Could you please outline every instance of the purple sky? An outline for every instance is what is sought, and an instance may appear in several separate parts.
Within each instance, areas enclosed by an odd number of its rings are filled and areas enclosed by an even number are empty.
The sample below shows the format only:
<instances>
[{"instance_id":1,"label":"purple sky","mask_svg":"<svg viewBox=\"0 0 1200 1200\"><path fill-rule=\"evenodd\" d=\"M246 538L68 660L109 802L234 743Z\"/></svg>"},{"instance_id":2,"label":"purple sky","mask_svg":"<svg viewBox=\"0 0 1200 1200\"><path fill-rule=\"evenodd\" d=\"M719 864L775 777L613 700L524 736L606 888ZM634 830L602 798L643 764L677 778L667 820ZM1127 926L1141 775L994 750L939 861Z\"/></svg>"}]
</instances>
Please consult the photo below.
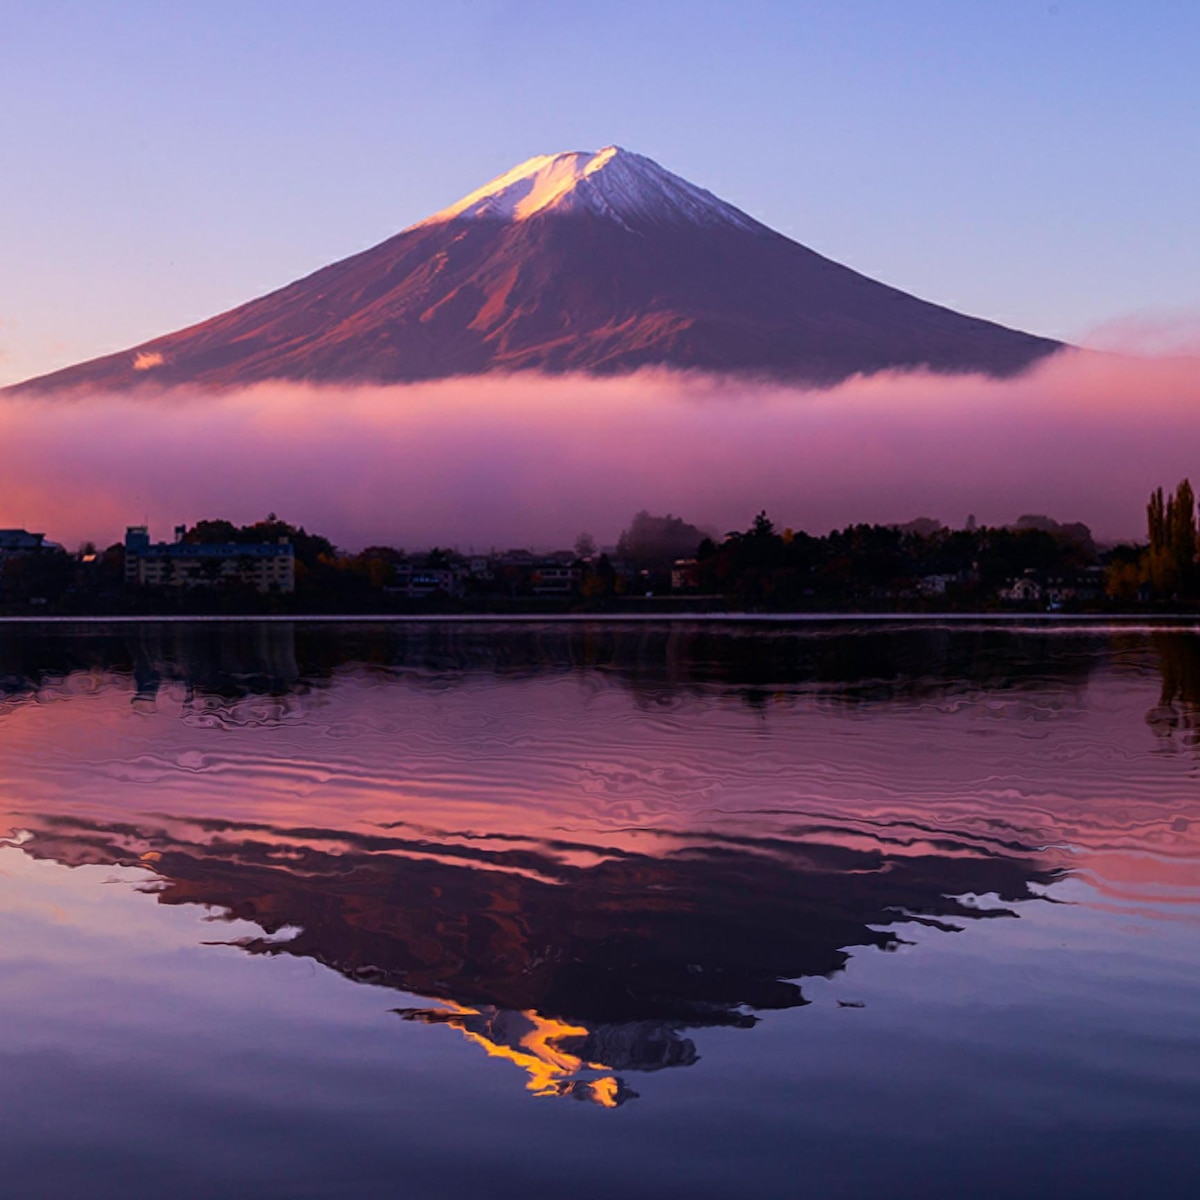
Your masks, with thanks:
<instances>
[{"instance_id":1,"label":"purple sky","mask_svg":"<svg viewBox=\"0 0 1200 1200\"><path fill-rule=\"evenodd\" d=\"M0 383L15 381L200 320L382 239L533 154L616 143L647 154L821 252L928 299L1050 335L1077 339L1104 322L1149 317L1161 332L1200 312L1200 85L1193 60L1200 41L1200 7L1189 0L1117 3L1110 0L848 0L844 3L669 0L570 5L511 0L323 4L214 1L201 5L8 0L0 8L5 60L0 76Z\"/></svg>"}]
</instances>

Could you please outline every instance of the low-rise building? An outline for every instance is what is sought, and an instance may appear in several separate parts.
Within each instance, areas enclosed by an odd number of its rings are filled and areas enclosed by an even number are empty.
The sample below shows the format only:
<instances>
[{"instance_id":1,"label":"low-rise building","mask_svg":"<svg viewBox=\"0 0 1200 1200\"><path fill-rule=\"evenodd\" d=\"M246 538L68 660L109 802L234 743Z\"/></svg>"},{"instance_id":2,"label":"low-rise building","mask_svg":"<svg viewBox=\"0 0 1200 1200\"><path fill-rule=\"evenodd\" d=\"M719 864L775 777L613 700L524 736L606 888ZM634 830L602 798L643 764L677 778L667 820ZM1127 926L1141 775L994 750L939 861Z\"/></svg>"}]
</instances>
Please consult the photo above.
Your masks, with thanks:
<instances>
[{"instance_id":1,"label":"low-rise building","mask_svg":"<svg viewBox=\"0 0 1200 1200\"><path fill-rule=\"evenodd\" d=\"M127 583L148 587L184 589L235 583L251 587L261 593L292 593L295 588L295 559L293 546L284 538L274 543L190 543L183 540L183 528L176 528L176 541L151 543L147 526L132 526L127 529L125 540L125 577Z\"/></svg>"},{"instance_id":2,"label":"low-rise building","mask_svg":"<svg viewBox=\"0 0 1200 1200\"><path fill-rule=\"evenodd\" d=\"M1000 589L998 594L1000 599L1011 602L1022 603L1039 602L1043 597L1043 588L1034 571L1030 569L1021 577L1011 581L1006 587Z\"/></svg>"},{"instance_id":3,"label":"low-rise building","mask_svg":"<svg viewBox=\"0 0 1200 1200\"><path fill-rule=\"evenodd\" d=\"M45 533L32 533L22 529L0 529L0 560L8 556L36 553L47 547L45 543Z\"/></svg>"},{"instance_id":4,"label":"low-rise building","mask_svg":"<svg viewBox=\"0 0 1200 1200\"><path fill-rule=\"evenodd\" d=\"M571 595L579 589L582 572L581 567L550 558L544 560L533 567L530 577L532 591L536 595Z\"/></svg>"},{"instance_id":5,"label":"low-rise building","mask_svg":"<svg viewBox=\"0 0 1200 1200\"><path fill-rule=\"evenodd\" d=\"M959 576L955 574L936 573L920 577L917 581L917 591L923 596L944 596L951 585L959 582Z\"/></svg>"},{"instance_id":6,"label":"low-rise building","mask_svg":"<svg viewBox=\"0 0 1200 1200\"><path fill-rule=\"evenodd\" d=\"M694 558L675 559L671 572L671 587L673 591L695 591L699 588L700 578L698 559Z\"/></svg>"},{"instance_id":7,"label":"low-rise building","mask_svg":"<svg viewBox=\"0 0 1200 1200\"><path fill-rule=\"evenodd\" d=\"M1044 602L1053 608L1078 602L1089 602L1102 599L1105 593L1103 567L1089 567L1053 575L1031 568L999 590L998 595L1001 600L1019 603Z\"/></svg>"},{"instance_id":8,"label":"low-rise building","mask_svg":"<svg viewBox=\"0 0 1200 1200\"><path fill-rule=\"evenodd\" d=\"M456 597L462 594L462 571L452 565L424 565L418 562L405 562L397 565L395 571L395 583L386 589L389 593L402 595L411 598L423 598L439 595Z\"/></svg>"}]
</instances>

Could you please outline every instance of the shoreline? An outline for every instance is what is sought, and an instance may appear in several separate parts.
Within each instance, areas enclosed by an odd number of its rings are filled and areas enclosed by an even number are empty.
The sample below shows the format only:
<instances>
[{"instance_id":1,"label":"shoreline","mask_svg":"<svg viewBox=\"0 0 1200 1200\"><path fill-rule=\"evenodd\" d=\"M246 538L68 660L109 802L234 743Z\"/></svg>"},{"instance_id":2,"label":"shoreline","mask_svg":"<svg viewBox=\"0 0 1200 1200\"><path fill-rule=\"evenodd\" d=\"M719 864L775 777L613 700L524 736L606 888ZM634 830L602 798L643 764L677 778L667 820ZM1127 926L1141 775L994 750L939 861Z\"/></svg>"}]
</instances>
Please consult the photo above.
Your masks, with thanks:
<instances>
[{"instance_id":1,"label":"shoreline","mask_svg":"<svg viewBox=\"0 0 1200 1200\"><path fill-rule=\"evenodd\" d=\"M28 626L179 624L440 625L502 625L557 624L594 625L697 624L720 625L917 624L926 625L974 623L988 625L1072 625L1117 626L1125 629L1177 627L1186 630L1200 630L1200 614L969 613L965 612L931 613L723 613L678 611L666 613L546 613L316 614L210 614L18 615L0 616L0 626Z\"/></svg>"}]
</instances>

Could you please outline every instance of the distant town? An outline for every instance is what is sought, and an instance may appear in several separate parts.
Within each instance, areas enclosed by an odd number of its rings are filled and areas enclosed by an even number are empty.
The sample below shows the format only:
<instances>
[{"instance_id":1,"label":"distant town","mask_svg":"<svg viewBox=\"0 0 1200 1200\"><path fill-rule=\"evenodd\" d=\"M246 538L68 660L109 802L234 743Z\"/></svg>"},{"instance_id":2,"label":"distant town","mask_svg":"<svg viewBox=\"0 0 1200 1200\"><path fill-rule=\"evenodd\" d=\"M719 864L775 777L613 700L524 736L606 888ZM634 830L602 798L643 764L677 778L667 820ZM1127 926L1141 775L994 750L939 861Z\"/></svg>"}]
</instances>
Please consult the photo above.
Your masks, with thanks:
<instances>
[{"instance_id":1,"label":"distant town","mask_svg":"<svg viewBox=\"0 0 1200 1200\"><path fill-rule=\"evenodd\" d=\"M329 539L271 515L248 526L217 519L176 527L170 540L155 540L146 525L130 526L122 540L102 549L89 543L71 552L41 532L0 528L0 615L50 615L483 612L514 613L649 611L873 612L1002 611L1098 612L1176 610L1200 607L1195 496L1186 479L1171 494L1155 491L1147 505L1147 541L1100 546L1087 526L1029 514L1006 526L978 525L973 518L956 530L928 517L897 525L853 525L820 537L776 526L764 511L746 529L719 536L675 516L638 512L611 547L582 532L571 547L547 553L518 548L466 554L447 547L415 553L374 545L356 553L341 552Z\"/></svg>"}]
</instances>

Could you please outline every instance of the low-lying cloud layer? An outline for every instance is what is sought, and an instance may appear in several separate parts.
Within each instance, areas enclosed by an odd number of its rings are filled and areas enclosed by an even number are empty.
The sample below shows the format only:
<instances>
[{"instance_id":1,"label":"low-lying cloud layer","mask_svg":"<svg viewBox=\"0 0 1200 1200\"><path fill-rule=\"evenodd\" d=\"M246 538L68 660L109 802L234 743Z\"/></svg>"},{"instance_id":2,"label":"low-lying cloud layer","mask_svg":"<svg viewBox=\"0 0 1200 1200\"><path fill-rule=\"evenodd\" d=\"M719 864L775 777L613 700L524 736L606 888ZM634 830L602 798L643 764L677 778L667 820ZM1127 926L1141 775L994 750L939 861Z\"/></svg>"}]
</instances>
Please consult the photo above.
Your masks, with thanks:
<instances>
[{"instance_id":1,"label":"low-lying cloud layer","mask_svg":"<svg viewBox=\"0 0 1200 1200\"><path fill-rule=\"evenodd\" d=\"M1067 352L1025 378L1001 382L970 377L878 376L819 391L652 374L609 380L520 376L379 388L268 385L222 394L175 391L157 395L0 399L0 527L25 524L71 547L88 538L103 544L119 539L126 524L149 520L156 535L208 515L248 522L271 511L353 548L377 542L409 547L568 546L583 529L610 543L635 511L672 512L719 529L744 528L763 507L778 524L820 532L856 521L892 522L927 514L958 525L972 512L982 522L1008 522L1029 511L1090 523L1100 536L1140 536L1146 496L1152 487L1200 475L1200 362L1186 359L1142 360Z\"/></svg>"}]
</instances>

